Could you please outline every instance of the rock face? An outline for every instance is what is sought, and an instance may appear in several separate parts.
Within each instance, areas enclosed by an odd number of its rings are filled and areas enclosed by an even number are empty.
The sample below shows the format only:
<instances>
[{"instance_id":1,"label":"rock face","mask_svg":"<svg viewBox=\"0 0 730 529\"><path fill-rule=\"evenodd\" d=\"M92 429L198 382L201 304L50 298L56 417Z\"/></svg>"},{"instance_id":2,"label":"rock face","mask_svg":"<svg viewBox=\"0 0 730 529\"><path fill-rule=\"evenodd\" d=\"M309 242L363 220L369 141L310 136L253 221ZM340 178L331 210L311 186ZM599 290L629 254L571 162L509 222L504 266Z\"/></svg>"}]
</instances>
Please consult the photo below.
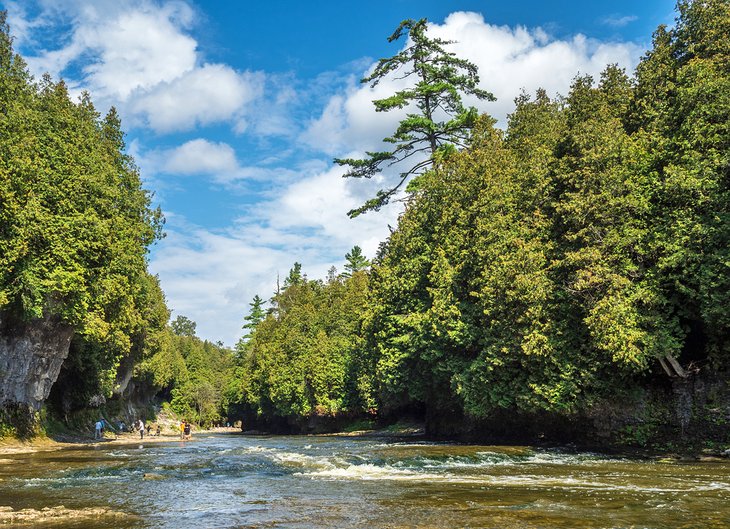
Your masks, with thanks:
<instances>
[{"instance_id":1,"label":"rock face","mask_svg":"<svg viewBox=\"0 0 730 529\"><path fill-rule=\"evenodd\" d=\"M21 404L38 410L48 396L52 386L56 380L62 365L68 354L73 331L70 326L52 318L35 319L28 321L20 321L0 312L0 406Z\"/></svg>"}]
</instances>

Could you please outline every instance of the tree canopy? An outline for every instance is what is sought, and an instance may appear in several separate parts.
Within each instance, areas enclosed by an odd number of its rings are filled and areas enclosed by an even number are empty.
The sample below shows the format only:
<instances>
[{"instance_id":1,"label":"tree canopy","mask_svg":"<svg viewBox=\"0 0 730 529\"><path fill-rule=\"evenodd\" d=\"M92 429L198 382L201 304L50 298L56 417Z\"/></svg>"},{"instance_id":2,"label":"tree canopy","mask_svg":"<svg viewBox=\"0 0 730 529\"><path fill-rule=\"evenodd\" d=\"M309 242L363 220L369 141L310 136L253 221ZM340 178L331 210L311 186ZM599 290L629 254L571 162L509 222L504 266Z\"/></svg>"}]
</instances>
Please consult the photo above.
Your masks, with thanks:
<instances>
[{"instance_id":1,"label":"tree canopy","mask_svg":"<svg viewBox=\"0 0 730 529\"><path fill-rule=\"evenodd\" d=\"M598 78L577 75L566 97L550 98L544 90L519 95L504 131L489 116L469 117L469 133L453 144L459 147L423 172L403 214L369 267L357 246L347 255L346 274L329 273L327 282L288 280L279 300L282 318L267 317L254 331L240 384L242 401L260 414L305 415L321 410L377 410L384 415L402 410L424 409L428 417L490 418L503 411L569 417L589 414L620 394L628 395L650 382L687 379L696 371L727 378L730 279L730 159L730 76L729 65L730 4L725 0L679 2L676 27L657 29L652 49L643 57L633 77L614 65L608 65ZM371 154L369 159L351 163L351 176L368 176L417 143L433 154L447 144L446 136L433 136L437 148L430 144L428 119L413 115L391 139L406 150ZM416 58L426 22L405 22L391 39L410 31L412 42L402 55L382 60L367 82L375 82ZM419 110L426 111L427 84L375 102L383 112L419 100ZM361 209L376 209L384 202L375 200ZM407 127L421 123L418 134Z\"/></svg>"},{"instance_id":2,"label":"tree canopy","mask_svg":"<svg viewBox=\"0 0 730 529\"><path fill-rule=\"evenodd\" d=\"M160 210L151 206L151 194L142 187L139 172L125 148L119 116L114 107L102 118L85 92L76 103L70 99L66 84L47 75L35 82L21 57L14 53L5 11L0 14L0 309L5 319L30 320L44 318L71 326L75 332L69 365L79 353L79 364L92 370L91 378L107 392L112 390L117 367L124 356L139 358L156 350L158 333L165 326L166 310L158 282L147 273L147 255L150 245L161 237L163 220Z\"/></svg>"}]
</instances>

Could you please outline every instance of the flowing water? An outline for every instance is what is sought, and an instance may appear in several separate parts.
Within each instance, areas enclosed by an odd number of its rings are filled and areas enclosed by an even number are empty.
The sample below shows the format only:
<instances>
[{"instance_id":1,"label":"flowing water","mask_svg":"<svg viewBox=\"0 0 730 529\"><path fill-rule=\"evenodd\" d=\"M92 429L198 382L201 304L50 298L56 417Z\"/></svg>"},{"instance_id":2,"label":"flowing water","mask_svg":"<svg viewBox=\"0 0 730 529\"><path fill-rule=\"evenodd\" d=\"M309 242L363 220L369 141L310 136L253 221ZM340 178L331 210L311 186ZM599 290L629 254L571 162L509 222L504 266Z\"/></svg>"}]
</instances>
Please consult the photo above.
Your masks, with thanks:
<instances>
[{"instance_id":1,"label":"flowing water","mask_svg":"<svg viewBox=\"0 0 730 529\"><path fill-rule=\"evenodd\" d=\"M37 528L180 528L493 528L497 529L570 528L730 528L730 462L682 462L628 458L519 447L468 446L422 442L397 442L374 438L332 437L257 437L203 434L193 441L134 445L102 444L86 448L4 456L0 461L0 511L56 513L56 518L17 519L3 523Z\"/></svg>"}]
</instances>

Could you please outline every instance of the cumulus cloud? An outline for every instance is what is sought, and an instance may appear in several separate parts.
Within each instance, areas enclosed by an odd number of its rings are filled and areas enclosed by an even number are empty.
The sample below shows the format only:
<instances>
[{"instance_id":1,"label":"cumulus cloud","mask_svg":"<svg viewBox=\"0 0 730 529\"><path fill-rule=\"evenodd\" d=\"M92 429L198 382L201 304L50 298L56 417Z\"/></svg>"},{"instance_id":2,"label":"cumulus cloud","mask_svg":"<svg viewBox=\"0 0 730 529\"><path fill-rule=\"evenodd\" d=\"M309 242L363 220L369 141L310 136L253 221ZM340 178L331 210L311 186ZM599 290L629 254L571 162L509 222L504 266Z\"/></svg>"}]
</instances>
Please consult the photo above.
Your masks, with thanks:
<instances>
[{"instance_id":1,"label":"cumulus cloud","mask_svg":"<svg viewBox=\"0 0 730 529\"><path fill-rule=\"evenodd\" d=\"M170 1L160 3L149 1L94 2L67 1L62 11L56 4L44 0L38 3L42 9L36 19L30 19L18 8L14 22L26 35L33 30L50 24L49 20L70 25L69 39L63 46L52 49L37 49L26 57L35 75L48 72L57 77L64 74L72 88L89 90L96 101L104 105L116 105L135 124L148 126L160 133L193 129L197 126L221 122L234 123L244 118L247 103L261 95L264 74L237 71L227 65L203 63L196 40L189 34L196 15L186 2Z\"/></svg>"},{"instance_id":2,"label":"cumulus cloud","mask_svg":"<svg viewBox=\"0 0 730 529\"><path fill-rule=\"evenodd\" d=\"M151 128L158 132L169 132L177 130L189 130L199 124L204 125L217 122L231 120L243 112L245 105L261 94L263 74L239 73L227 66L219 64L207 64L188 72L168 82L161 82L148 91L142 91L132 100L130 107L135 113L143 115Z\"/></svg>"},{"instance_id":3,"label":"cumulus cloud","mask_svg":"<svg viewBox=\"0 0 730 529\"><path fill-rule=\"evenodd\" d=\"M481 14L470 12L455 12L448 16L442 24L431 24L428 31L431 36L454 41L449 50L477 65L480 77L480 87L493 93L497 98L497 102L486 102L467 98L466 102L495 117L503 127L506 122L506 117L513 109L514 98L524 89L530 92L542 87L552 94L566 94L573 79L579 74L597 75L609 63L616 63L630 70L636 65L642 51L638 46L631 43L606 43L593 40L579 34L570 39L553 39L542 29L501 26L486 23ZM333 95L319 117L312 121L301 137L304 142L327 153L338 155L344 152L377 148L381 139L389 134L402 116L394 112L376 114L371 100L388 95L403 86L404 80L386 79L373 88L353 82L346 92Z\"/></svg>"},{"instance_id":4,"label":"cumulus cloud","mask_svg":"<svg viewBox=\"0 0 730 529\"><path fill-rule=\"evenodd\" d=\"M361 205L365 199L373 195L380 182L376 180L364 182L362 186L349 186L349 181L341 177L342 171L338 168L331 169L318 173L289 185L271 208L267 207L267 224L280 231L301 231L308 242L307 231L311 236L311 244L321 246L324 240L328 246L324 253L329 254L331 264L337 264L344 255L344 251L357 244L369 255L374 255L380 242L386 238L388 224L395 225L401 206L397 203L385 208L376 214L363 215L350 220L345 213Z\"/></svg>"},{"instance_id":5,"label":"cumulus cloud","mask_svg":"<svg viewBox=\"0 0 730 529\"><path fill-rule=\"evenodd\" d=\"M192 12L185 4L166 4L157 9L150 6L143 6L138 10L123 12L111 19L103 19L92 26L85 21L79 24L74 39L82 44L84 49L97 50L99 55L96 61L84 69L91 86L105 95L125 100L135 91L146 91L163 83L172 81L194 69L196 64L196 41L181 31L190 23Z\"/></svg>"},{"instance_id":6,"label":"cumulus cloud","mask_svg":"<svg viewBox=\"0 0 730 529\"><path fill-rule=\"evenodd\" d=\"M136 140L130 145L130 152L148 180L154 183L156 189L166 188L171 183L163 180L162 175L182 177L202 176L228 188L234 187L241 181L261 181L283 185L287 182L297 180L322 169L323 163L318 160L307 160L293 167L268 166L264 163L256 165L241 165L235 149L229 143L212 141L202 138L195 138L176 147L156 149L145 151Z\"/></svg>"},{"instance_id":7,"label":"cumulus cloud","mask_svg":"<svg viewBox=\"0 0 730 529\"><path fill-rule=\"evenodd\" d=\"M163 168L164 171L176 174L224 174L236 172L239 168L239 164L236 158L235 152L231 146L225 143L215 143L201 138L187 142L174 150L168 151Z\"/></svg>"}]
</instances>

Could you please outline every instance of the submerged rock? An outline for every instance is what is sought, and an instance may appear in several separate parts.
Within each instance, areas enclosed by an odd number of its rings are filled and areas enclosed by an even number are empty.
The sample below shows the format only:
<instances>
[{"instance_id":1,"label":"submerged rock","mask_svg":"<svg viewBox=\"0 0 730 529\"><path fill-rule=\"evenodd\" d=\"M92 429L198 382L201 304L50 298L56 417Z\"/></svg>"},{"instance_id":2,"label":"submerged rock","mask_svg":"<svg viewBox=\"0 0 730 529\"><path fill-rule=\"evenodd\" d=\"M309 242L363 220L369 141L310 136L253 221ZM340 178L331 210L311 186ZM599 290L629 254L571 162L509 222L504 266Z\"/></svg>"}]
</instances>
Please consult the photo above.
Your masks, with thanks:
<instances>
[{"instance_id":1,"label":"submerged rock","mask_svg":"<svg viewBox=\"0 0 730 529\"><path fill-rule=\"evenodd\" d=\"M143 474L143 479L148 480L161 480L166 479L166 476L160 475L162 474L152 473L147 473Z\"/></svg>"},{"instance_id":2,"label":"submerged rock","mask_svg":"<svg viewBox=\"0 0 730 529\"><path fill-rule=\"evenodd\" d=\"M89 520L103 518L131 518L135 516L129 514L102 507L94 507L78 509L70 509L61 505L54 507L48 507L41 509L32 509L32 508L16 510L8 506L0 506L0 526L25 527L33 527L41 523L65 521L72 521Z\"/></svg>"}]
</instances>

